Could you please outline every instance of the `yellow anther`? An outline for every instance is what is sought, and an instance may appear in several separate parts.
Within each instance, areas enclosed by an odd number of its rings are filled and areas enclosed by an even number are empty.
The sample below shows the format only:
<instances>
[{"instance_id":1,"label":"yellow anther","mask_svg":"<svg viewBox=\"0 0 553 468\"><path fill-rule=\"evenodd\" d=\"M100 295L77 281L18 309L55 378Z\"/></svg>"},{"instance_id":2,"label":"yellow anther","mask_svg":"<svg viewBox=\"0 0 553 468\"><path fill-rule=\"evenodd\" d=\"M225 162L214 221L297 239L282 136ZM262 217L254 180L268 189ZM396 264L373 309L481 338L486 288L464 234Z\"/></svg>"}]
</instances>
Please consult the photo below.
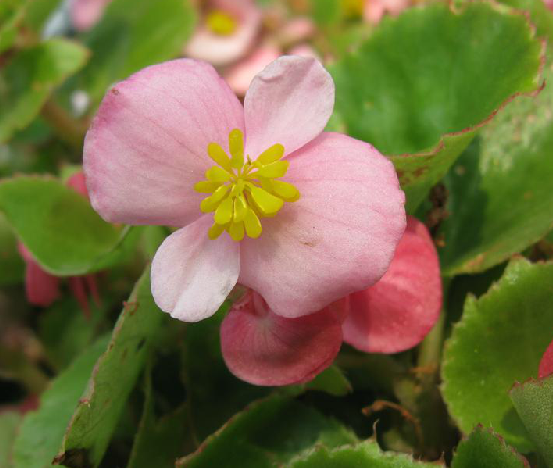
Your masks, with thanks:
<instances>
[{"instance_id":1,"label":"yellow anther","mask_svg":"<svg viewBox=\"0 0 553 468\"><path fill-rule=\"evenodd\" d=\"M266 165L274 162L280 159L284 156L284 149L283 145L279 144L275 144L266 150L257 158L256 162L260 165Z\"/></svg>"},{"instance_id":2,"label":"yellow anther","mask_svg":"<svg viewBox=\"0 0 553 468\"><path fill-rule=\"evenodd\" d=\"M208 231L208 237L212 240L214 240L218 238L222 233L225 229L225 227L221 225L214 223Z\"/></svg>"},{"instance_id":3,"label":"yellow anther","mask_svg":"<svg viewBox=\"0 0 553 468\"><path fill-rule=\"evenodd\" d=\"M229 227L229 231L228 229L229 234L233 240L237 241L241 241L244 237L245 230L244 229L244 223L240 222L238 223L232 223Z\"/></svg>"},{"instance_id":4,"label":"yellow anther","mask_svg":"<svg viewBox=\"0 0 553 468\"><path fill-rule=\"evenodd\" d=\"M232 167L236 169L241 169L244 165L244 142L242 130L235 129L230 132L229 137L229 149L232 157L231 162Z\"/></svg>"},{"instance_id":5,"label":"yellow anther","mask_svg":"<svg viewBox=\"0 0 553 468\"><path fill-rule=\"evenodd\" d=\"M233 206L234 206L232 198L225 198L217 208L215 212L214 219L215 223L222 225L229 223L232 219L233 215Z\"/></svg>"},{"instance_id":6,"label":"yellow anther","mask_svg":"<svg viewBox=\"0 0 553 468\"><path fill-rule=\"evenodd\" d=\"M236 241L241 241L245 235L251 238L258 238L263 233L260 218L276 216L285 202L295 202L300 195L297 189L291 184L277 179L285 175L289 166L289 161L279 161L284 155L284 146L275 144L262 153L254 162L244 154L244 136L241 130L235 129L229 133L229 156L218 143L208 144L208 155L217 165L207 170L205 174L207 180L198 182L193 186L196 192L211 194L200 203L200 210L205 213L214 212L214 223L208 231L209 239L216 239L226 230L231 238Z\"/></svg>"},{"instance_id":7,"label":"yellow anther","mask_svg":"<svg viewBox=\"0 0 553 468\"><path fill-rule=\"evenodd\" d=\"M209 29L214 33L219 35L226 36L233 34L237 27L237 23L235 19L231 16L225 12L220 10L214 10L207 15L206 23Z\"/></svg>"},{"instance_id":8,"label":"yellow anther","mask_svg":"<svg viewBox=\"0 0 553 468\"><path fill-rule=\"evenodd\" d=\"M288 169L289 161L277 161L270 164L261 167L256 174L262 177L269 178L271 179L281 177L285 175Z\"/></svg>"}]
</instances>

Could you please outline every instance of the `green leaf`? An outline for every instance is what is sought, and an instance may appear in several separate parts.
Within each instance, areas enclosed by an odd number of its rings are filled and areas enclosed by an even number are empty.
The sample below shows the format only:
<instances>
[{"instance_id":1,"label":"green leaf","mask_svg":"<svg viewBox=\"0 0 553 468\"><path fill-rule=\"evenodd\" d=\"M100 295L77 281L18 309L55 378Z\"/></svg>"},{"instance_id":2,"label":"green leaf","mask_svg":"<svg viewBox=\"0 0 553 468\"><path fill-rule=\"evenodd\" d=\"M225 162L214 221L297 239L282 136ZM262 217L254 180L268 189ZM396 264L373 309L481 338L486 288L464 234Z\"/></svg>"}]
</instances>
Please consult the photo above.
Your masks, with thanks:
<instances>
[{"instance_id":1,"label":"green leaf","mask_svg":"<svg viewBox=\"0 0 553 468\"><path fill-rule=\"evenodd\" d=\"M6 468L12 468L12 461L11 463L13 445L15 440L18 428L22 419L22 416L18 411L3 411L0 415L0 466Z\"/></svg>"},{"instance_id":2,"label":"green leaf","mask_svg":"<svg viewBox=\"0 0 553 468\"><path fill-rule=\"evenodd\" d=\"M534 92L540 85L539 75L542 47L524 15L507 7L483 2L470 3L459 13L455 13L441 3L410 9L397 18L384 21L358 50L342 60L332 69L336 84L336 108L351 136L371 143L394 162L408 200L407 208L412 212L422 200L431 186L440 180L474 135L498 110L517 94Z\"/></svg>"},{"instance_id":3,"label":"green leaf","mask_svg":"<svg viewBox=\"0 0 553 468\"><path fill-rule=\"evenodd\" d=\"M294 461L286 465L286 468L356 468L360 467L375 468L437 468L443 465L438 465L435 463L427 463L417 462L407 455L390 453L381 451L377 443L373 441L366 441L353 446L342 447L332 450L326 447L318 447L309 454Z\"/></svg>"},{"instance_id":4,"label":"green leaf","mask_svg":"<svg viewBox=\"0 0 553 468\"><path fill-rule=\"evenodd\" d=\"M154 303L150 290L150 276L147 270L137 283L116 324L107 350L97 362L86 392L73 415L65 436L61 452L56 459L57 464L68 464L74 468L81 467L98 466L102 458L130 394L143 367L151 344L155 338L166 315L161 312ZM88 461L88 466L83 460Z\"/></svg>"},{"instance_id":5,"label":"green leaf","mask_svg":"<svg viewBox=\"0 0 553 468\"><path fill-rule=\"evenodd\" d=\"M214 435L208 438L197 452L180 460L176 466L191 468L209 467L242 468L269 468L287 462L293 457L317 444L333 447L355 442L356 437L335 420L327 418L314 409L288 398L275 396L251 405L248 409L234 417Z\"/></svg>"},{"instance_id":6,"label":"green leaf","mask_svg":"<svg viewBox=\"0 0 553 468\"><path fill-rule=\"evenodd\" d=\"M171 59L181 55L184 44L193 31L196 18L195 11L188 0L118 0L114 0L106 9L101 20L90 33L85 36L84 41L92 52L92 57L88 65L78 77L79 87L88 91L94 102L98 102L110 85L149 65Z\"/></svg>"},{"instance_id":7,"label":"green leaf","mask_svg":"<svg viewBox=\"0 0 553 468\"><path fill-rule=\"evenodd\" d=\"M295 395L311 390L324 392L337 397L344 396L352 391L352 386L340 368L335 365L331 365L309 382L302 384L282 388L283 393Z\"/></svg>"},{"instance_id":8,"label":"green leaf","mask_svg":"<svg viewBox=\"0 0 553 468\"><path fill-rule=\"evenodd\" d=\"M537 447L539 452L546 462L548 467L553 467L553 420L552 416L553 408L553 374L543 379L537 380L530 380L523 383L516 383L510 392L510 396L513 403L528 432L530 438Z\"/></svg>"},{"instance_id":9,"label":"green leaf","mask_svg":"<svg viewBox=\"0 0 553 468\"><path fill-rule=\"evenodd\" d=\"M490 430L478 427L470 435L467 440L462 441L458 447L452 463L452 468L526 468L529 466L524 458L517 453L514 449L510 447L496 434Z\"/></svg>"},{"instance_id":10,"label":"green leaf","mask_svg":"<svg viewBox=\"0 0 553 468\"><path fill-rule=\"evenodd\" d=\"M470 296L467 300L461 321L454 326L452 335L445 348L442 373L443 381L442 392L451 414L463 432L468 433L479 423L491 427L522 452L527 452L533 448L526 431L509 398L508 392L515 381L523 381L537 374L540 358L553 336L553 305L551 298L553 279L553 263L532 264L522 258L509 263L502 278L484 295L477 300Z\"/></svg>"},{"instance_id":11,"label":"green leaf","mask_svg":"<svg viewBox=\"0 0 553 468\"><path fill-rule=\"evenodd\" d=\"M40 34L42 31L44 25L52 13L59 7L63 0L28 0L28 5L25 17L25 22L35 33Z\"/></svg>"},{"instance_id":12,"label":"green leaf","mask_svg":"<svg viewBox=\"0 0 553 468\"><path fill-rule=\"evenodd\" d=\"M74 73L82 67L88 58L88 50L77 44L63 39L52 39L20 52L0 70L0 142L6 141L14 132L27 126L37 115L45 102L55 87L63 82L65 78Z\"/></svg>"},{"instance_id":13,"label":"green leaf","mask_svg":"<svg viewBox=\"0 0 553 468\"><path fill-rule=\"evenodd\" d=\"M10 179L6 179L0 183L0 208L17 235L45 270L57 275L77 275L95 271L105 266L104 260L120 243L125 233L122 229L103 221L84 197L55 179L47 176L17 176Z\"/></svg>"},{"instance_id":14,"label":"green leaf","mask_svg":"<svg viewBox=\"0 0 553 468\"><path fill-rule=\"evenodd\" d=\"M84 352L63 372L53 381L49 389L45 391L41 397L39 408L36 412L27 413L20 427L14 446L13 458L14 468L42 468L51 467L52 461L60 446L64 432L75 408L86 387L90 374L100 354L105 351L108 341L106 337L99 340Z\"/></svg>"},{"instance_id":15,"label":"green leaf","mask_svg":"<svg viewBox=\"0 0 553 468\"><path fill-rule=\"evenodd\" d=\"M0 4L0 54L10 47L12 46L17 36L19 25L24 15L26 5L26 1L22 0L3 0Z\"/></svg>"},{"instance_id":16,"label":"green leaf","mask_svg":"<svg viewBox=\"0 0 553 468\"><path fill-rule=\"evenodd\" d=\"M535 99L522 99L514 102L483 129L479 136L460 158L448 177L447 182L449 193L448 210L451 215L443 224L445 247L440 250L443 272L448 275L481 272L504 261L537 241L553 228L553 194L550 183L553 176L553 115L550 110L553 106L553 88L550 84L553 78L553 64L548 64L545 71L547 86Z\"/></svg>"},{"instance_id":17,"label":"green leaf","mask_svg":"<svg viewBox=\"0 0 553 468\"><path fill-rule=\"evenodd\" d=\"M24 274L24 263L18 251L17 244L17 240L12 230L9 226L4 216L0 213L0 256L2 267L0 270L0 285L5 285L19 282L23 280Z\"/></svg>"}]
</instances>

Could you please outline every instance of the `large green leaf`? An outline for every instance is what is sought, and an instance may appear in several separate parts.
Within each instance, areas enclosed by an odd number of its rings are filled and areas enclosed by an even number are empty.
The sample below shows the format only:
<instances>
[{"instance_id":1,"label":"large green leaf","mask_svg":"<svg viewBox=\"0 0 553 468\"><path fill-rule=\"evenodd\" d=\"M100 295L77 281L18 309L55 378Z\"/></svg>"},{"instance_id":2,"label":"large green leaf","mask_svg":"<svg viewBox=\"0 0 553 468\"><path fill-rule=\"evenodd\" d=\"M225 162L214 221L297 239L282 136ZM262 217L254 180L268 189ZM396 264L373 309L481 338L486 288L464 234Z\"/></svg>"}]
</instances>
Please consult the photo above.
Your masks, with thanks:
<instances>
[{"instance_id":1,"label":"large green leaf","mask_svg":"<svg viewBox=\"0 0 553 468\"><path fill-rule=\"evenodd\" d=\"M16 436L18 427L20 424L22 416L18 411L8 410L9 411L4 410L0 415L0 466L4 468L12 468L12 449Z\"/></svg>"},{"instance_id":2,"label":"large green leaf","mask_svg":"<svg viewBox=\"0 0 553 468\"><path fill-rule=\"evenodd\" d=\"M21 51L0 70L0 142L6 141L14 132L27 126L36 116L55 87L63 82L65 78L74 73L82 67L88 58L88 53L85 48L73 42L60 39L52 39Z\"/></svg>"},{"instance_id":3,"label":"large green leaf","mask_svg":"<svg viewBox=\"0 0 553 468\"><path fill-rule=\"evenodd\" d=\"M143 367L151 344L158 333L165 315L156 306L151 295L149 271L146 271L137 283L116 324L107 350L98 360L86 391L75 412L65 435L61 452L56 458L56 464L68 464L73 468L88 468L99 464L115 429L130 393Z\"/></svg>"},{"instance_id":4,"label":"large green leaf","mask_svg":"<svg viewBox=\"0 0 553 468\"><path fill-rule=\"evenodd\" d=\"M336 86L336 107L350 136L369 142L393 160L408 199L408 210L413 211L422 200L430 187L439 180L481 127L516 94L534 92L541 83L539 76L542 47L524 15L507 7L483 2L470 3L459 13L453 12L443 3L410 9L397 18L384 21L358 50L337 63L333 70Z\"/></svg>"},{"instance_id":5,"label":"large green leaf","mask_svg":"<svg viewBox=\"0 0 553 468\"><path fill-rule=\"evenodd\" d=\"M85 389L91 372L100 354L105 351L108 342L107 337L101 339L85 351L62 373L54 380L51 386L41 397L39 409L26 415L19 430L14 446L13 458L14 468L44 468L51 467L52 461L60 446L64 432L79 401Z\"/></svg>"},{"instance_id":6,"label":"large green leaf","mask_svg":"<svg viewBox=\"0 0 553 468\"><path fill-rule=\"evenodd\" d=\"M196 14L188 0L124 0L114 0L107 8L101 20L92 31L85 36L84 41L92 52L92 57L88 65L79 76L79 86L89 92L94 102L98 102L110 85L149 65L171 59L181 55L184 44L194 29Z\"/></svg>"},{"instance_id":7,"label":"large green leaf","mask_svg":"<svg viewBox=\"0 0 553 468\"><path fill-rule=\"evenodd\" d=\"M275 396L254 404L234 417L216 433L205 441L197 452L180 460L176 466L190 468L209 468L223 466L227 468L260 468L277 466L288 461L293 457L317 444L333 447L357 441L356 437L335 420L329 419L315 410L289 398Z\"/></svg>"},{"instance_id":8,"label":"large green leaf","mask_svg":"<svg viewBox=\"0 0 553 468\"><path fill-rule=\"evenodd\" d=\"M537 374L540 358L553 336L553 304L551 300L553 289L553 264L532 264L522 258L510 263L501 279L484 295L477 300L470 296L465 305L462 319L454 328L444 353L442 374L443 378L443 395L451 414L463 432L468 433L479 423L491 427L522 452L528 451L534 446L527 437L527 433L509 398L508 392L515 381L523 381Z\"/></svg>"},{"instance_id":9,"label":"large green leaf","mask_svg":"<svg viewBox=\"0 0 553 468\"><path fill-rule=\"evenodd\" d=\"M90 272L105 266L104 260L120 244L125 232L121 229L103 221L86 199L54 178L37 176L17 176L0 182L0 209L20 239L44 269L58 275L76 275Z\"/></svg>"},{"instance_id":10,"label":"large green leaf","mask_svg":"<svg viewBox=\"0 0 553 468\"><path fill-rule=\"evenodd\" d=\"M530 380L523 383L516 383L511 390L510 394L512 401L528 432L529 436L536 446L549 467L553 467L553 375L543 379L537 380Z\"/></svg>"},{"instance_id":11,"label":"large green leaf","mask_svg":"<svg viewBox=\"0 0 553 468\"><path fill-rule=\"evenodd\" d=\"M435 463L424 463L414 461L411 457L401 454L395 454L381 451L377 443L373 441L365 441L365 442L352 446L341 447L333 450L326 447L318 447L310 453L286 465L286 468L356 468L360 467L375 468L437 468L441 466Z\"/></svg>"},{"instance_id":12,"label":"large green leaf","mask_svg":"<svg viewBox=\"0 0 553 468\"><path fill-rule=\"evenodd\" d=\"M501 437L494 433L490 430L478 427L468 438L460 443L458 447L452 463L452 468L528 468L526 460L504 442Z\"/></svg>"},{"instance_id":13,"label":"large green leaf","mask_svg":"<svg viewBox=\"0 0 553 468\"><path fill-rule=\"evenodd\" d=\"M24 263L18 251L16 238L11 229L4 216L0 213L0 259L2 267L0 269L0 285L10 284L21 281L24 275Z\"/></svg>"}]
</instances>

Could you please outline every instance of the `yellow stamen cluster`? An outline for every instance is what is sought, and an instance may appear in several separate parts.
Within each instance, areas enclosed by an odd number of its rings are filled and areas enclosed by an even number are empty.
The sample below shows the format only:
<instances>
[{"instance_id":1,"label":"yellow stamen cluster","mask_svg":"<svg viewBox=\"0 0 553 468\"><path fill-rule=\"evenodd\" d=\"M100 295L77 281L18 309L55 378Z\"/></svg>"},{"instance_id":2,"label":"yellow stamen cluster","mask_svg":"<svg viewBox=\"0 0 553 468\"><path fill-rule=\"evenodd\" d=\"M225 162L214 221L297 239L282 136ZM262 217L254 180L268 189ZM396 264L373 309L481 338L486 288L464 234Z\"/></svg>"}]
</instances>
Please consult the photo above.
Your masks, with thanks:
<instances>
[{"instance_id":1,"label":"yellow stamen cluster","mask_svg":"<svg viewBox=\"0 0 553 468\"><path fill-rule=\"evenodd\" d=\"M229 147L231 158L218 143L209 143L208 148L208 155L217 164L206 171L205 176L207 180L196 183L193 189L198 192L211 194L200 203L201 211L205 213L214 212L214 223L208 232L209 239L216 239L226 230L234 241L241 241L245 235L254 239L261 235L262 229L260 218L275 216L285 203L297 201L300 195L297 189L291 184L277 179L285 175L288 169L289 161L280 161L284 155L284 147L280 144L275 144L266 150L254 161L244 158L244 138L241 130L235 129L229 133Z\"/></svg>"},{"instance_id":2,"label":"yellow stamen cluster","mask_svg":"<svg viewBox=\"0 0 553 468\"><path fill-rule=\"evenodd\" d=\"M209 30L218 35L223 36L229 36L234 33L237 27L237 21L231 16L227 13L223 11L219 10L212 10L207 16L206 20L206 24Z\"/></svg>"}]
</instances>

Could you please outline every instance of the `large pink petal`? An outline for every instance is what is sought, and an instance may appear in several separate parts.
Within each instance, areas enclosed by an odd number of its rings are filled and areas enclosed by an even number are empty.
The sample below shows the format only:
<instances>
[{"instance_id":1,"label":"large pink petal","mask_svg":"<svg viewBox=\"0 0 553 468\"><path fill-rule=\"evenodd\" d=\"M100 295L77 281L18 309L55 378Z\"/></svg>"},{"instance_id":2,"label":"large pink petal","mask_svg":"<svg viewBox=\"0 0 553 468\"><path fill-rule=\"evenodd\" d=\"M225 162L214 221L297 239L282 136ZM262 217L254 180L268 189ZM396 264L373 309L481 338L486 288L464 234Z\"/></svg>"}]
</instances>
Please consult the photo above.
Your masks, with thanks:
<instances>
[{"instance_id":1,"label":"large pink petal","mask_svg":"<svg viewBox=\"0 0 553 468\"><path fill-rule=\"evenodd\" d=\"M43 270L26 247L20 242L18 246L19 251L26 264L25 286L27 299L30 304L44 307L48 307L60 296L59 283L59 279L55 276Z\"/></svg>"},{"instance_id":2,"label":"large pink petal","mask_svg":"<svg viewBox=\"0 0 553 468\"><path fill-rule=\"evenodd\" d=\"M254 78L247 92L244 103L247 138L246 145L246 153L254 160L259 154L274 144L279 143L285 147L285 154L290 154L312 140L321 133L333 111L334 99L334 84L330 75L317 60L311 57L283 56L271 63Z\"/></svg>"},{"instance_id":3,"label":"large pink petal","mask_svg":"<svg viewBox=\"0 0 553 468\"><path fill-rule=\"evenodd\" d=\"M98 22L102 15L104 10L111 0L72 0L70 4L70 15L73 26L79 31L85 31L91 28Z\"/></svg>"},{"instance_id":4,"label":"large pink petal","mask_svg":"<svg viewBox=\"0 0 553 468\"><path fill-rule=\"evenodd\" d=\"M244 299L232 307L221 326L221 344L223 356L228 367L237 377L256 385L276 386L293 384L308 381L331 364L340 349L342 337L340 314L328 307L316 313L293 319L280 316L271 311L261 296L251 290Z\"/></svg>"},{"instance_id":5,"label":"large pink petal","mask_svg":"<svg viewBox=\"0 0 553 468\"><path fill-rule=\"evenodd\" d=\"M364 289L379 280L390 264L397 244L405 229L404 195L400 188L392 163L368 144L337 133L324 133L315 140L291 156L289 171L284 179L292 183L299 189L301 196L297 202L287 203L275 217L262 219L263 230L260 239L244 239L241 249L241 273L239 282L259 292L275 312L286 317L296 317L319 310L328 304L352 292Z\"/></svg>"},{"instance_id":6,"label":"large pink petal","mask_svg":"<svg viewBox=\"0 0 553 468\"><path fill-rule=\"evenodd\" d=\"M542 357L539 365L538 378L544 378L553 373L553 340L549 345Z\"/></svg>"},{"instance_id":7,"label":"large pink petal","mask_svg":"<svg viewBox=\"0 0 553 468\"><path fill-rule=\"evenodd\" d=\"M344 332L344 340L359 349L367 352L394 353L406 350L420 343L438 320L442 303L442 291L438 256L432 240L425 226L414 218L409 217L406 231L399 244L390 267L382 279L372 287L350 295L350 312L343 326Z\"/></svg>"},{"instance_id":8,"label":"large pink petal","mask_svg":"<svg viewBox=\"0 0 553 468\"><path fill-rule=\"evenodd\" d=\"M238 26L235 32L229 36L216 34L207 28L205 24L200 25L187 45L184 52L189 57L207 61L217 66L229 64L243 57L252 45L261 26L261 11L253 0L220 0L212 2L214 7L228 13L238 21Z\"/></svg>"},{"instance_id":9,"label":"large pink petal","mask_svg":"<svg viewBox=\"0 0 553 468\"><path fill-rule=\"evenodd\" d=\"M240 268L239 245L226 234L213 241L209 239L207 233L213 221L211 216L205 215L193 223L175 232L164 240L156 253L152 263L151 281L154 300L159 307L173 317L186 322L195 322L211 316L216 312L236 283Z\"/></svg>"},{"instance_id":10,"label":"large pink petal","mask_svg":"<svg viewBox=\"0 0 553 468\"><path fill-rule=\"evenodd\" d=\"M194 191L194 184L203 179L205 170L213 165L207 154L208 143L216 142L228 149L228 134L234 128L244 129L242 106L228 86L210 65L188 59L180 59L145 68L108 91L87 134L84 147L84 167L92 206L108 221L132 224L162 224L183 226L201 216L199 204L205 196Z\"/></svg>"}]
</instances>

